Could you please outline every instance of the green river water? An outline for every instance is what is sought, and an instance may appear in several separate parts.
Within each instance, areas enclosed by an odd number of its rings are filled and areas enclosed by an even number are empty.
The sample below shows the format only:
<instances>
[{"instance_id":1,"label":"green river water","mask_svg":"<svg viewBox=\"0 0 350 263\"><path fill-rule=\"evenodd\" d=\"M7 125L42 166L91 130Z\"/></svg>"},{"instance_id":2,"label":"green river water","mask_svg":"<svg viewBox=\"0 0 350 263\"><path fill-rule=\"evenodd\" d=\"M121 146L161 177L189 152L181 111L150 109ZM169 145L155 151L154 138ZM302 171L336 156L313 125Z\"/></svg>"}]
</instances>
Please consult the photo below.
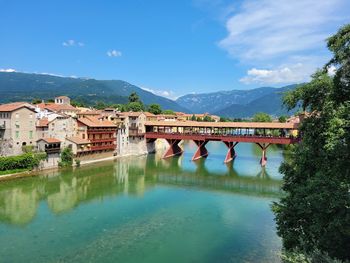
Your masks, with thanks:
<instances>
[{"instance_id":1,"label":"green river water","mask_svg":"<svg viewBox=\"0 0 350 263\"><path fill-rule=\"evenodd\" d=\"M232 165L225 165L223 161L226 153L225 145L217 143L208 143L209 156L206 160L194 162L190 160L195 148L191 143L185 145L184 156L163 160L156 154L146 156L122 158L113 161L93 164L74 169L42 172L39 176L0 182L0 262L254 262L279 262L279 255L281 248L281 240L276 234L274 218L270 205L281 196L281 176L278 172L278 168L283 158L282 152L279 148L271 146L268 151L268 163L266 168L262 169L259 164L261 151L252 144L238 144L236 148L238 156Z\"/></svg>"}]
</instances>

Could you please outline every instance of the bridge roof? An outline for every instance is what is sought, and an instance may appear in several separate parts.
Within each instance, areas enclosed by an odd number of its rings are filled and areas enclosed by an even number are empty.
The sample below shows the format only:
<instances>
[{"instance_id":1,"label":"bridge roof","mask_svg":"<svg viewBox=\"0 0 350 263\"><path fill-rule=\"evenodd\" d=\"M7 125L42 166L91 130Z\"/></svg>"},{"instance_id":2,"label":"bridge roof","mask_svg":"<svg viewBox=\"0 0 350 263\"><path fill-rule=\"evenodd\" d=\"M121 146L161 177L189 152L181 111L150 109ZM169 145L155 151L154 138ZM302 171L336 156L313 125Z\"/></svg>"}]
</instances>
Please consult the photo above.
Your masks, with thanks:
<instances>
[{"instance_id":1,"label":"bridge roof","mask_svg":"<svg viewBox=\"0 0 350 263\"><path fill-rule=\"evenodd\" d=\"M277 129L298 129L298 123L286 123L264 122L208 122L186 121L148 121L144 124L147 126L151 126L172 127L196 127L219 128L256 128Z\"/></svg>"}]
</instances>

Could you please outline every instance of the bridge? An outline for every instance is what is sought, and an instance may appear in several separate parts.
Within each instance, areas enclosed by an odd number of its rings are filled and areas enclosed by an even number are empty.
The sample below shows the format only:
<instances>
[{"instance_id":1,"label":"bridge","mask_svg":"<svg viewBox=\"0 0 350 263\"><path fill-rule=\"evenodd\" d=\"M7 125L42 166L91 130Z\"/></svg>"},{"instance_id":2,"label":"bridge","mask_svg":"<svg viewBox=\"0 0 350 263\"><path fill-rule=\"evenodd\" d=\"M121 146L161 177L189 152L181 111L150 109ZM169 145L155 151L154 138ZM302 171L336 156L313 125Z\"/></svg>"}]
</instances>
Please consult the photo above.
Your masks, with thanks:
<instances>
[{"instance_id":1,"label":"bridge","mask_svg":"<svg viewBox=\"0 0 350 263\"><path fill-rule=\"evenodd\" d=\"M265 166L267 162L266 152L268 147L272 144L293 144L300 141L300 134L298 134L298 123L253 122L207 122L185 121L150 121L145 123L146 130L145 135L147 142L153 142L157 139L164 139L170 144L162 158L167 158L182 154L183 151L178 144L183 140L193 140L198 147L192 158L193 162L201 158L206 158L209 154L205 146L210 141L221 141L229 148L224 161L226 163L231 162L236 157L235 146L239 143L255 143L262 149L262 156L260 160L260 165Z\"/></svg>"}]
</instances>

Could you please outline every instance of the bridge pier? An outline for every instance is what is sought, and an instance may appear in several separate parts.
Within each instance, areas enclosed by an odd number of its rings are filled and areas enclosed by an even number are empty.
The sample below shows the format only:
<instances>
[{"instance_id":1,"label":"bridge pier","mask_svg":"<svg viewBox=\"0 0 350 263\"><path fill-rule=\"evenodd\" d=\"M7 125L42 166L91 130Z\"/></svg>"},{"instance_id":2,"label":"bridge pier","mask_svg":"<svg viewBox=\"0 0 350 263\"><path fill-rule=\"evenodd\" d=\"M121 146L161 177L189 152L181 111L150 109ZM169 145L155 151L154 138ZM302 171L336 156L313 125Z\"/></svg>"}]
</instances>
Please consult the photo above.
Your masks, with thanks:
<instances>
[{"instance_id":1,"label":"bridge pier","mask_svg":"<svg viewBox=\"0 0 350 263\"><path fill-rule=\"evenodd\" d=\"M198 140L194 140L195 143L198 147L192 158L192 161L195 161L201 158L206 158L208 156L208 152L205 146L208 142L208 140L202 140L204 141Z\"/></svg>"},{"instance_id":2,"label":"bridge pier","mask_svg":"<svg viewBox=\"0 0 350 263\"><path fill-rule=\"evenodd\" d=\"M169 157L181 155L183 151L178 145L181 140L177 139L167 139L165 140L169 143L169 147L163 156L164 159Z\"/></svg>"},{"instance_id":3,"label":"bridge pier","mask_svg":"<svg viewBox=\"0 0 350 263\"><path fill-rule=\"evenodd\" d=\"M231 142L223 141L228 148L228 151L225 158L224 163L227 163L233 161L236 156L236 155L234 147L239 143L237 142Z\"/></svg>"},{"instance_id":4,"label":"bridge pier","mask_svg":"<svg viewBox=\"0 0 350 263\"><path fill-rule=\"evenodd\" d=\"M267 160L266 154L267 148L272 144L270 143L256 143L262 150L262 156L260 160L260 163L262 167L266 166Z\"/></svg>"}]
</instances>

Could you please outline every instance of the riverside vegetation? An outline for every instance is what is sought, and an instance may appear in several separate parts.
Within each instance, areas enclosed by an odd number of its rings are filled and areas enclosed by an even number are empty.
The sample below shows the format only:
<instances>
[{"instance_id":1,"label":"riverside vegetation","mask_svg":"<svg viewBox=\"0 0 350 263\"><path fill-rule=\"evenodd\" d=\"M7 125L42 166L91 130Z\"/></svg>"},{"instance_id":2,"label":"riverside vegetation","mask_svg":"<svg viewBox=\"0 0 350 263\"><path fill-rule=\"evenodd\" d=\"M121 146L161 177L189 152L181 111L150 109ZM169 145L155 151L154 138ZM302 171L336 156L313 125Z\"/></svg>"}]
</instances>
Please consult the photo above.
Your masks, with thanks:
<instances>
[{"instance_id":1,"label":"riverside vegetation","mask_svg":"<svg viewBox=\"0 0 350 263\"><path fill-rule=\"evenodd\" d=\"M334 262L350 260L350 162L350 23L340 29L336 34L328 39L327 46L334 56L324 67L313 75L311 81L286 94L284 101L288 108L292 108L301 103L303 108L311 112L310 116L303 121L300 128L303 138L302 142L292 149L292 157L286 159L280 169L284 176L284 183L282 187L286 194L279 202L274 203L273 207L276 217L278 234L282 237L285 250L283 260L287 262ZM329 74L330 67L337 69L334 76Z\"/></svg>"}]
</instances>

